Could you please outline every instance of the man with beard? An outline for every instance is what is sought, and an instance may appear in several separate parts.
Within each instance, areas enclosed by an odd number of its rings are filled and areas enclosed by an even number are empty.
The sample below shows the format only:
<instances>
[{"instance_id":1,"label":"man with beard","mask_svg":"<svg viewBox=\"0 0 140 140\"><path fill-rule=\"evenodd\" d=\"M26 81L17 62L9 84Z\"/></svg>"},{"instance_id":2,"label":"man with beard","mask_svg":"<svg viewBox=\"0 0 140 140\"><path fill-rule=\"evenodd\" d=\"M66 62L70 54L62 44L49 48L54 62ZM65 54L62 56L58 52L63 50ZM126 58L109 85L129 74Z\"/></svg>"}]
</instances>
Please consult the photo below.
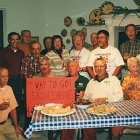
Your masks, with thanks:
<instances>
[{"instance_id":1,"label":"man with beard","mask_svg":"<svg viewBox=\"0 0 140 140\"><path fill-rule=\"evenodd\" d=\"M31 78L36 75L40 72L39 62L39 58L41 57L40 51L41 53L41 44L35 41L31 43L30 46L30 51L31 53L27 56L22 59L21 72L23 79L23 83L24 97L24 101L26 101L26 78ZM27 128L31 118L26 118L26 115L25 117L25 125L24 129L26 129ZM27 113L25 108L25 114Z\"/></svg>"},{"instance_id":2,"label":"man with beard","mask_svg":"<svg viewBox=\"0 0 140 140\"><path fill-rule=\"evenodd\" d=\"M107 73L110 75L116 76L120 73L122 65L124 65L124 63L121 55L118 49L109 45L108 41L109 39L109 32L105 30L101 30L97 32L99 47L98 46L95 50L91 51L89 58L88 57L87 69L90 75L90 76L94 78L96 75L94 69L94 62L96 59L101 57L102 58L106 61L107 65Z\"/></svg>"},{"instance_id":3,"label":"man with beard","mask_svg":"<svg viewBox=\"0 0 140 140\"><path fill-rule=\"evenodd\" d=\"M30 48L31 54L30 54L27 56L23 58L21 68L21 74L24 76L22 77L29 78L30 78L34 76L38 73L40 72L39 63L39 59L41 55L40 56L41 48L41 44L35 41L30 44Z\"/></svg>"}]
</instances>

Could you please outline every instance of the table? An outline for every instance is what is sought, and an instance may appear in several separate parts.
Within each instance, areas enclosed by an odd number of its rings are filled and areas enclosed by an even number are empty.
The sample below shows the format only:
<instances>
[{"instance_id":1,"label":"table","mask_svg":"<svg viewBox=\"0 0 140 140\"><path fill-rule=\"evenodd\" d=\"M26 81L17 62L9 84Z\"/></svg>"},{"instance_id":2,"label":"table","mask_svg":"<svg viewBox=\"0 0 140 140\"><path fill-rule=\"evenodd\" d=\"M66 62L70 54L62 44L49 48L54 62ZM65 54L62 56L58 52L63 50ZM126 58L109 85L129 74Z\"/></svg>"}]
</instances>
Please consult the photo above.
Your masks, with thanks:
<instances>
[{"instance_id":1,"label":"table","mask_svg":"<svg viewBox=\"0 0 140 140\"><path fill-rule=\"evenodd\" d=\"M113 103L110 103L107 105L111 106L116 107L117 111L116 113L102 116L99 116L86 113L85 110L80 109L76 108L76 112L74 114L66 116L60 117L52 117L45 115L41 114L40 111L34 110L33 113L32 119L29 125L29 127L25 132L26 137L29 138L32 136L33 131L53 130L72 129L76 129L81 128L79 129L86 128L97 128L106 127L121 126L140 125L140 101L135 101L125 100L125 101Z\"/></svg>"}]
</instances>

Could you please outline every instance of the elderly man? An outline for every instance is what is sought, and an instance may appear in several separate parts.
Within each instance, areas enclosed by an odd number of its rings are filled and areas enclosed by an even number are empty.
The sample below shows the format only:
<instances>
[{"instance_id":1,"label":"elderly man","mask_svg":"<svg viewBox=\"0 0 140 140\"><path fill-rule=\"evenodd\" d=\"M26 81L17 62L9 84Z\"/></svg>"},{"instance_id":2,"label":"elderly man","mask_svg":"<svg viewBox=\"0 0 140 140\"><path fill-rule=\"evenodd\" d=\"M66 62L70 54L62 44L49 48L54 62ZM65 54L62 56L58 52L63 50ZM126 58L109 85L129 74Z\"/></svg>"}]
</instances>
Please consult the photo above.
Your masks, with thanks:
<instances>
[{"instance_id":1,"label":"elderly man","mask_svg":"<svg viewBox=\"0 0 140 140\"><path fill-rule=\"evenodd\" d=\"M31 43L30 46L31 54L30 54L22 59L21 71L22 75L26 78L30 78L34 76L38 73L40 72L39 63L39 59L41 56L40 51L41 53L41 44L35 41Z\"/></svg>"},{"instance_id":2,"label":"elderly man","mask_svg":"<svg viewBox=\"0 0 140 140\"><path fill-rule=\"evenodd\" d=\"M116 76L109 76L106 71L107 67L106 61L102 58L97 58L94 63L94 66L96 74L95 78L90 80L86 88L84 97L82 98L89 99L95 99L96 97L96 103L101 103L101 101L103 98L108 100L108 102L115 102L122 101L123 99L123 92L121 87L120 82L117 78ZM118 136L121 132L123 128L121 127L113 127L112 129L112 133L113 137L114 137ZM104 103L104 100L103 101Z\"/></svg>"},{"instance_id":3,"label":"elderly man","mask_svg":"<svg viewBox=\"0 0 140 140\"><path fill-rule=\"evenodd\" d=\"M78 34L76 34L75 36L74 34L73 41L75 47L72 51L71 49L70 55L70 59L75 60L79 63L80 69L80 75L82 75L87 78L90 79L90 78L87 72L86 66L87 62L90 52L90 51L85 48L84 47L84 41L82 36Z\"/></svg>"},{"instance_id":4,"label":"elderly man","mask_svg":"<svg viewBox=\"0 0 140 140\"><path fill-rule=\"evenodd\" d=\"M100 58L100 57L104 58L107 63L107 73L110 75L116 76L120 73L122 65L124 65L124 63L121 55L118 49L109 45L108 40L109 42L109 32L105 30L100 30L100 32L99 30L97 34L98 36L98 40L99 48L98 46L95 50L91 51L88 61L87 65L87 69L90 75L90 76L94 78L96 75L94 69L95 71L94 64L95 59Z\"/></svg>"},{"instance_id":5,"label":"elderly man","mask_svg":"<svg viewBox=\"0 0 140 140\"><path fill-rule=\"evenodd\" d=\"M48 57L44 56L42 57L40 57L39 61L40 69L40 73L34 76L35 77L55 77L56 76L55 73L50 71L50 65Z\"/></svg>"},{"instance_id":6,"label":"elderly man","mask_svg":"<svg viewBox=\"0 0 140 140\"><path fill-rule=\"evenodd\" d=\"M16 109L16 108L18 105L14 95L13 91L11 87L7 85L8 79L8 70L5 68L1 67L0 70L0 140L6 140L10 139L17 140L21 140L25 139L21 136L23 132L22 131L18 124L17 120ZM8 118L7 120L9 113L13 122L14 126L12 124L9 120Z\"/></svg>"},{"instance_id":7,"label":"elderly man","mask_svg":"<svg viewBox=\"0 0 140 140\"><path fill-rule=\"evenodd\" d=\"M30 30L22 30L21 33L21 41L18 47L19 49L23 51L25 56L29 55L30 53L30 45L29 45L31 41L31 34Z\"/></svg>"},{"instance_id":8,"label":"elderly man","mask_svg":"<svg viewBox=\"0 0 140 140\"><path fill-rule=\"evenodd\" d=\"M92 46L87 49L91 51L97 48L98 47L99 47L98 43L98 39L97 34L98 33L94 32L90 35L90 41L91 39Z\"/></svg>"},{"instance_id":9,"label":"elderly man","mask_svg":"<svg viewBox=\"0 0 140 140\"><path fill-rule=\"evenodd\" d=\"M88 79L83 76L79 75L79 72L80 68L78 63L76 62L78 61L71 60L73 61L69 61L68 66L68 70L70 77L71 77L75 78L76 82L75 80L75 89L76 91L75 92L79 94L77 95L76 93L75 97L76 95L76 100L82 98L84 94L84 92L88 83ZM83 130L84 136L84 140L96 140L95 129L85 129ZM75 139L73 137L75 132L76 131L72 129L70 130L64 130L62 131L62 135L61 140L71 140ZM87 131L90 132L90 135L87 135L86 131L87 133Z\"/></svg>"},{"instance_id":10,"label":"elderly man","mask_svg":"<svg viewBox=\"0 0 140 140\"><path fill-rule=\"evenodd\" d=\"M127 64L129 72L130 70L130 75L129 75L125 77L124 78L122 85L123 93L124 91L124 96L126 99L135 100L140 100L140 78L139 80L140 74L140 67L139 60L135 57L131 57L127 59Z\"/></svg>"}]
</instances>

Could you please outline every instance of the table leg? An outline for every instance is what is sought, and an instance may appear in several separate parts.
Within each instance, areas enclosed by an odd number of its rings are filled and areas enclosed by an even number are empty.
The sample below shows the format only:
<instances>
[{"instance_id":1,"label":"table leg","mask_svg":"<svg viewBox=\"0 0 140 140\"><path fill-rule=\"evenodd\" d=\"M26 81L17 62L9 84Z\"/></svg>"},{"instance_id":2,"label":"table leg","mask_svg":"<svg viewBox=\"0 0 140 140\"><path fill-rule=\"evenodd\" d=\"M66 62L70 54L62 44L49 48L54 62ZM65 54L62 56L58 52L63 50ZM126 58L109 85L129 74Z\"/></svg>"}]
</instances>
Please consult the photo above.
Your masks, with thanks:
<instances>
[{"instance_id":1,"label":"table leg","mask_svg":"<svg viewBox=\"0 0 140 140\"><path fill-rule=\"evenodd\" d=\"M48 140L53 140L53 130L48 130Z\"/></svg>"},{"instance_id":2,"label":"table leg","mask_svg":"<svg viewBox=\"0 0 140 140\"><path fill-rule=\"evenodd\" d=\"M112 140L112 127L109 127L109 129L108 136L109 140Z\"/></svg>"}]
</instances>

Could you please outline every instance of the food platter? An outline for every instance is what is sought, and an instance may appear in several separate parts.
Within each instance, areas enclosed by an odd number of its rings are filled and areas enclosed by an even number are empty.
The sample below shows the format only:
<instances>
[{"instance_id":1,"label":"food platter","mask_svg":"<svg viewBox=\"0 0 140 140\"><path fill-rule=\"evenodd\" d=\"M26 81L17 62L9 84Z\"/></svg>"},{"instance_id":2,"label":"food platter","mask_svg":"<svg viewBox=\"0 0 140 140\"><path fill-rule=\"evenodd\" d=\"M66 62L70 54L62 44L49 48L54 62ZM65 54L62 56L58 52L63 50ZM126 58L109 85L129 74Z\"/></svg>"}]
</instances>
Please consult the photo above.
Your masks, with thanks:
<instances>
[{"instance_id":1,"label":"food platter","mask_svg":"<svg viewBox=\"0 0 140 140\"><path fill-rule=\"evenodd\" d=\"M50 103L52 104L46 104L45 106L41 111L42 114L44 115L53 116L51 117L65 116L70 115L76 112L76 109L74 108L70 108L70 106L64 107L63 108L63 104L56 104Z\"/></svg>"},{"instance_id":2,"label":"food platter","mask_svg":"<svg viewBox=\"0 0 140 140\"><path fill-rule=\"evenodd\" d=\"M87 109L86 110L87 113L100 116L103 115L107 115L115 113L117 111L116 108L108 106L104 104L102 105L94 106Z\"/></svg>"}]
</instances>

